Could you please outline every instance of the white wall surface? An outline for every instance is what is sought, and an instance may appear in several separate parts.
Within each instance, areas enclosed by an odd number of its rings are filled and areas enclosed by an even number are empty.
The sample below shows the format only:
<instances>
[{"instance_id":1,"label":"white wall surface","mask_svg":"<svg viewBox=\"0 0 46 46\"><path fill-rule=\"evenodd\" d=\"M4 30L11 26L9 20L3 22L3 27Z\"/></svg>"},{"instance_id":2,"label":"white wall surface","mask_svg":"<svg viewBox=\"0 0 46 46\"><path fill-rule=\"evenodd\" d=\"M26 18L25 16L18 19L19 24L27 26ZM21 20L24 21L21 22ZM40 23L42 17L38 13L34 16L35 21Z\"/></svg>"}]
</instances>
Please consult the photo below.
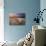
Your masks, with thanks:
<instances>
[{"instance_id":1,"label":"white wall surface","mask_svg":"<svg viewBox=\"0 0 46 46\"><path fill-rule=\"evenodd\" d=\"M46 0L40 0L40 7L41 11L44 9L46 9ZM40 25L46 26L46 11L44 11L42 17L43 17L43 21L44 22L40 21Z\"/></svg>"},{"instance_id":2,"label":"white wall surface","mask_svg":"<svg viewBox=\"0 0 46 46\"><path fill-rule=\"evenodd\" d=\"M3 9L4 4L3 0L0 0L0 42L3 42L4 40L4 7Z\"/></svg>"}]
</instances>

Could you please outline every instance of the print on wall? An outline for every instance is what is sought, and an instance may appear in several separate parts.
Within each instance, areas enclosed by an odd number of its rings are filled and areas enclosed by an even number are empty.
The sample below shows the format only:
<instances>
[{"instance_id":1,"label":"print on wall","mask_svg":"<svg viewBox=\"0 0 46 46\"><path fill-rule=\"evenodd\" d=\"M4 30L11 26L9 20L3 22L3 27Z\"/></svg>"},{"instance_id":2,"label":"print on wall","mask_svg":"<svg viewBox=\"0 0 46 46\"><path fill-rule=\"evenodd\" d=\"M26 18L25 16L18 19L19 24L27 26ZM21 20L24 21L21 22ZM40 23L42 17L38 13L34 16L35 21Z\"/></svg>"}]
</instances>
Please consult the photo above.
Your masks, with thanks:
<instances>
[{"instance_id":1,"label":"print on wall","mask_svg":"<svg viewBox=\"0 0 46 46\"><path fill-rule=\"evenodd\" d=\"M10 13L9 16L9 24L12 25L25 25L25 13Z\"/></svg>"}]
</instances>

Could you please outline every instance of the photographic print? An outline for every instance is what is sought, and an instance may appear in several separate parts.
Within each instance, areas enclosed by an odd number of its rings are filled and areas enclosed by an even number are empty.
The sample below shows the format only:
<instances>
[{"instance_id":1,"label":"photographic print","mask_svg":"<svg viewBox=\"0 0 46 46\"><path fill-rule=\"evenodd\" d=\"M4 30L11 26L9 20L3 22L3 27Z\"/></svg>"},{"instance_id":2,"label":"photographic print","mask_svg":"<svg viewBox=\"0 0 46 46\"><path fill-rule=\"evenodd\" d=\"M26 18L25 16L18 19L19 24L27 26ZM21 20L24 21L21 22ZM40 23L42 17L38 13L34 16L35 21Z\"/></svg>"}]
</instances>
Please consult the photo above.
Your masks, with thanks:
<instances>
[{"instance_id":1,"label":"photographic print","mask_svg":"<svg viewBox=\"0 0 46 46\"><path fill-rule=\"evenodd\" d=\"M12 25L25 25L25 13L10 13L9 16L9 24Z\"/></svg>"}]
</instances>

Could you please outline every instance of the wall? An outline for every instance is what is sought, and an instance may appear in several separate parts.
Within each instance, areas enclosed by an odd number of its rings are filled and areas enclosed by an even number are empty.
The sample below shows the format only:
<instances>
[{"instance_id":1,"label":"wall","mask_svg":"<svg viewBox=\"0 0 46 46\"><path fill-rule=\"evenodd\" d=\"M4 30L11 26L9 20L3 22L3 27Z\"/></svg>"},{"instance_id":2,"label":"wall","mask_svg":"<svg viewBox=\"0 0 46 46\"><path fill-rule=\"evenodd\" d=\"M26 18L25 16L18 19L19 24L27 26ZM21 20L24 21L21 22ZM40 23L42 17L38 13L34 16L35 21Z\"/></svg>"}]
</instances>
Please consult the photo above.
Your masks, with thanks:
<instances>
[{"instance_id":1,"label":"wall","mask_svg":"<svg viewBox=\"0 0 46 46\"><path fill-rule=\"evenodd\" d=\"M46 9L46 0L42 0L40 1L40 8L41 10ZM46 11L43 13L42 17L43 17L44 20L43 20L43 22L42 21L40 21L40 25L45 26L46 27ZM45 41L46 41L46 40ZM45 43L46 43L46 42Z\"/></svg>"},{"instance_id":2,"label":"wall","mask_svg":"<svg viewBox=\"0 0 46 46\"><path fill-rule=\"evenodd\" d=\"M41 25L46 27L46 11L44 11L42 16L43 18L43 23L41 20L40 25ZM44 9L46 9L46 0L41 0L40 3L40 7L41 11Z\"/></svg>"},{"instance_id":3,"label":"wall","mask_svg":"<svg viewBox=\"0 0 46 46\"><path fill-rule=\"evenodd\" d=\"M3 0L0 0L0 42L3 42L4 41L4 8L3 8ZM0 43L1 44L1 43ZM0 45L1 46L1 45Z\"/></svg>"},{"instance_id":4,"label":"wall","mask_svg":"<svg viewBox=\"0 0 46 46\"><path fill-rule=\"evenodd\" d=\"M8 0L4 0L4 6L5 4L4 11L4 16L5 14L4 19L4 30L5 40L10 41L17 41L21 38L25 36L30 30L31 32L32 26L33 25L37 24L34 22L33 21L34 17L38 16L34 13L37 12L40 10L40 0L10 0L12 1ZM19 12L25 12L26 16L26 24L22 26L18 26L16 25L14 26L10 26L9 23L9 17L8 19L9 15L7 15L11 12L16 12L14 13Z\"/></svg>"}]
</instances>

